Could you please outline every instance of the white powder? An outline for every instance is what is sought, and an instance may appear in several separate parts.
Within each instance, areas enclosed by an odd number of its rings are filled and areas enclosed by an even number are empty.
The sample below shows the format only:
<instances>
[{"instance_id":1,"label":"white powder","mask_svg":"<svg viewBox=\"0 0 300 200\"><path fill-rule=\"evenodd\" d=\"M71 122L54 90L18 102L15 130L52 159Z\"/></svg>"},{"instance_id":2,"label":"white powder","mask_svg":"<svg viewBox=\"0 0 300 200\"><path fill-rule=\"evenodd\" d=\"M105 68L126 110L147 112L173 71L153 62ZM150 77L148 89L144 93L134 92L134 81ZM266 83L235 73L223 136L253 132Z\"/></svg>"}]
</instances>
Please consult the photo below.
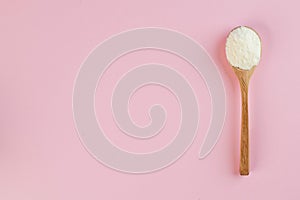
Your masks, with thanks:
<instances>
[{"instance_id":1,"label":"white powder","mask_svg":"<svg viewBox=\"0 0 300 200\"><path fill-rule=\"evenodd\" d=\"M261 42L259 37L256 32L251 29L247 27L242 26L235 29L231 32L227 38L226 45L226 54L228 62L233 66L241 69L248 70L255 66L259 64L261 53Z\"/></svg>"}]
</instances>

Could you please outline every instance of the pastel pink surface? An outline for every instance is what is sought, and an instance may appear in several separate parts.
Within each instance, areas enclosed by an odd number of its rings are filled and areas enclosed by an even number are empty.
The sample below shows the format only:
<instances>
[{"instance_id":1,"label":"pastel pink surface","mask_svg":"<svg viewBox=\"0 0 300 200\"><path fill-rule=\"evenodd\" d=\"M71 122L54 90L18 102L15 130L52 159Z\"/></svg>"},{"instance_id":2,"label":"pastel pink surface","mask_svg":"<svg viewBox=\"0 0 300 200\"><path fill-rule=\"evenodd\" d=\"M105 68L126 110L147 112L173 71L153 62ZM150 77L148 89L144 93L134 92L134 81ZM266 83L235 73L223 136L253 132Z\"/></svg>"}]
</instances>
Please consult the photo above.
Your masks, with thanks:
<instances>
[{"instance_id":1,"label":"pastel pink surface","mask_svg":"<svg viewBox=\"0 0 300 200\"><path fill-rule=\"evenodd\" d=\"M18 200L62 199L170 199L174 200L187 199L286 199L295 200L300 198L299 184L300 154L298 123L300 119L299 94L300 86L298 53L300 29L297 20L300 16L298 1L240 1L236 0L220 1L216 0L204 1L140 1L136 0L128 1L20 1L18 2L5 0L0 3L0 23L1 27L0 48L1 125L0 140L0 199ZM198 154L209 119L205 118L201 119L202 124L199 128L197 137L189 150L176 163L165 169L154 173L139 175L132 175L111 170L93 159L83 147L76 133L72 111L72 94L74 82L82 61L95 46L113 34L129 29L152 26L173 29L188 35L204 46L220 70L225 86L227 97L227 114L224 129L218 143L210 155L203 160L198 160ZM251 81L250 94L251 168L251 174L248 178L238 176L240 100L238 82L226 61L224 50L226 34L237 25L247 25L252 27L262 36L263 50L262 60L257 68ZM210 108L204 108L208 101L207 92L200 77L195 75L189 65L177 63L177 58L155 56L152 51L133 56L130 62L125 60L113 67L117 70L120 65L129 66L133 60L139 62L161 58L160 62L168 62L188 77L195 90L203 116L210 116ZM148 105L159 100L154 98L146 101L148 93L163 94L161 103L170 102L167 108L174 116L168 119L170 124L177 122L178 106L171 95L158 88L149 87L134 96L130 109L137 123L144 124L148 122L143 111ZM161 141L168 141L176 127L168 126L160 140L154 140L150 143L130 145L136 143L123 136L119 139L115 133L110 136L114 142L134 151L148 151L163 145ZM115 77L109 74L103 81L113 81ZM108 118L106 126L116 128ZM104 106L97 104L97 111ZM112 87L105 88L109 94ZM101 98L101 94L97 93L97 98ZM103 116L97 112L100 120Z\"/></svg>"}]
</instances>

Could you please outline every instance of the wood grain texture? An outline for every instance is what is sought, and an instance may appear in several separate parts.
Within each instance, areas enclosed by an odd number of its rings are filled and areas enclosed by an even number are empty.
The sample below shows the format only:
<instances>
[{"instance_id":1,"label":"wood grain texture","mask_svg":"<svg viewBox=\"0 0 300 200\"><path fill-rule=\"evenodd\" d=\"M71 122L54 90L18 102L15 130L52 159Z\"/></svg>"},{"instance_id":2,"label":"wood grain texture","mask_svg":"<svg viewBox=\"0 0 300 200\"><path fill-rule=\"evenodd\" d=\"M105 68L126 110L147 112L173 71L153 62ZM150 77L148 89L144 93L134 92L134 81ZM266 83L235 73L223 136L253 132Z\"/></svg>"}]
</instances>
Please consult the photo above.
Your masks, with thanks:
<instances>
[{"instance_id":1,"label":"wood grain texture","mask_svg":"<svg viewBox=\"0 0 300 200\"><path fill-rule=\"evenodd\" d=\"M240 85L241 92L242 106L241 126L241 130L240 151L240 165L239 172L240 170L240 175L249 175L249 130L248 109L248 92L249 82L252 75L254 71L255 67L253 67L249 70L244 70L234 67L233 68L235 73L238 78Z\"/></svg>"}]
</instances>

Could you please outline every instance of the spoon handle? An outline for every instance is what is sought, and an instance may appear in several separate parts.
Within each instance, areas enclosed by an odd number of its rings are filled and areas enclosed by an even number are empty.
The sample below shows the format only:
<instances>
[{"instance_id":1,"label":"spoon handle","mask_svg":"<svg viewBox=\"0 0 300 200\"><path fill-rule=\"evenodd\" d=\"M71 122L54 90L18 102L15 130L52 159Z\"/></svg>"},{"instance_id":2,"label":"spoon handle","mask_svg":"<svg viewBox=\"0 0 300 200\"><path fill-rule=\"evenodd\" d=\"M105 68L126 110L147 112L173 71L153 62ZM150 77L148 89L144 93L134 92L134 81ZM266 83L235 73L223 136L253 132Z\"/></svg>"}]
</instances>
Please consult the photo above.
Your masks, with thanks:
<instances>
[{"instance_id":1,"label":"spoon handle","mask_svg":"<svg viewBox=\"0 0 300 200\"><path fill-rule=\"evenodd\" d=\"M248 116L248 83L243 82L245 83L243 85L241 82L240 87L241 85L242 104L241 129L240 151L240 175L248 175L249 173L249 135Z\"/></svg>"},{"instance_id":2,"label":"spoon handle","mask_svg":"<svg viewBox=\"0 0 300 200\"><path fill-rule=\"evenodd\" d=\"M240 167L239 172L240 170L240 175L249 175L249 135L248 114L248 92L249 82L255 68L255 66L248 70L242 70L235 67L233 67L235 74L236 74L240 84L241 93L242 101L242 106L241 127L241 131L240 150Z\"/></svg>"}]
</instances>

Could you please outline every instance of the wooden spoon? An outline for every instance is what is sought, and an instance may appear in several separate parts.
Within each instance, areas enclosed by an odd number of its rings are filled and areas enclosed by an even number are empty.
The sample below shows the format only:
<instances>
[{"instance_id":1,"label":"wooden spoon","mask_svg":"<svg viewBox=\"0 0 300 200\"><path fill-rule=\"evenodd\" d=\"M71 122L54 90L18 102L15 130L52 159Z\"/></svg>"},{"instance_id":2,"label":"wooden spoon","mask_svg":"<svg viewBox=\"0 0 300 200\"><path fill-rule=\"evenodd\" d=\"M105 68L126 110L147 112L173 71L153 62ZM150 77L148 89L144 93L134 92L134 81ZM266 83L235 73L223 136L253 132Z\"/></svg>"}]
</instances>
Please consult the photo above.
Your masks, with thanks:
<instances>
[{"instance_id":1,"label":"wooden spoon","mask_svg":"<svg viewBox=\"0 0 300 200\"><path fill-rule=\"evenodd\" d=\"M249 82L252 75L260 59L261 53L261 41L257 33L252 29L248 27L241 26L236 28L231 31L227 38L226 47L226 54L228 62L230 63L239 81L241 92L242 105L241 126L240 154L240 165L239 167L240 175L249 175L249 137L248 102L248 94Z\"/></svg>"}]
</instances>

